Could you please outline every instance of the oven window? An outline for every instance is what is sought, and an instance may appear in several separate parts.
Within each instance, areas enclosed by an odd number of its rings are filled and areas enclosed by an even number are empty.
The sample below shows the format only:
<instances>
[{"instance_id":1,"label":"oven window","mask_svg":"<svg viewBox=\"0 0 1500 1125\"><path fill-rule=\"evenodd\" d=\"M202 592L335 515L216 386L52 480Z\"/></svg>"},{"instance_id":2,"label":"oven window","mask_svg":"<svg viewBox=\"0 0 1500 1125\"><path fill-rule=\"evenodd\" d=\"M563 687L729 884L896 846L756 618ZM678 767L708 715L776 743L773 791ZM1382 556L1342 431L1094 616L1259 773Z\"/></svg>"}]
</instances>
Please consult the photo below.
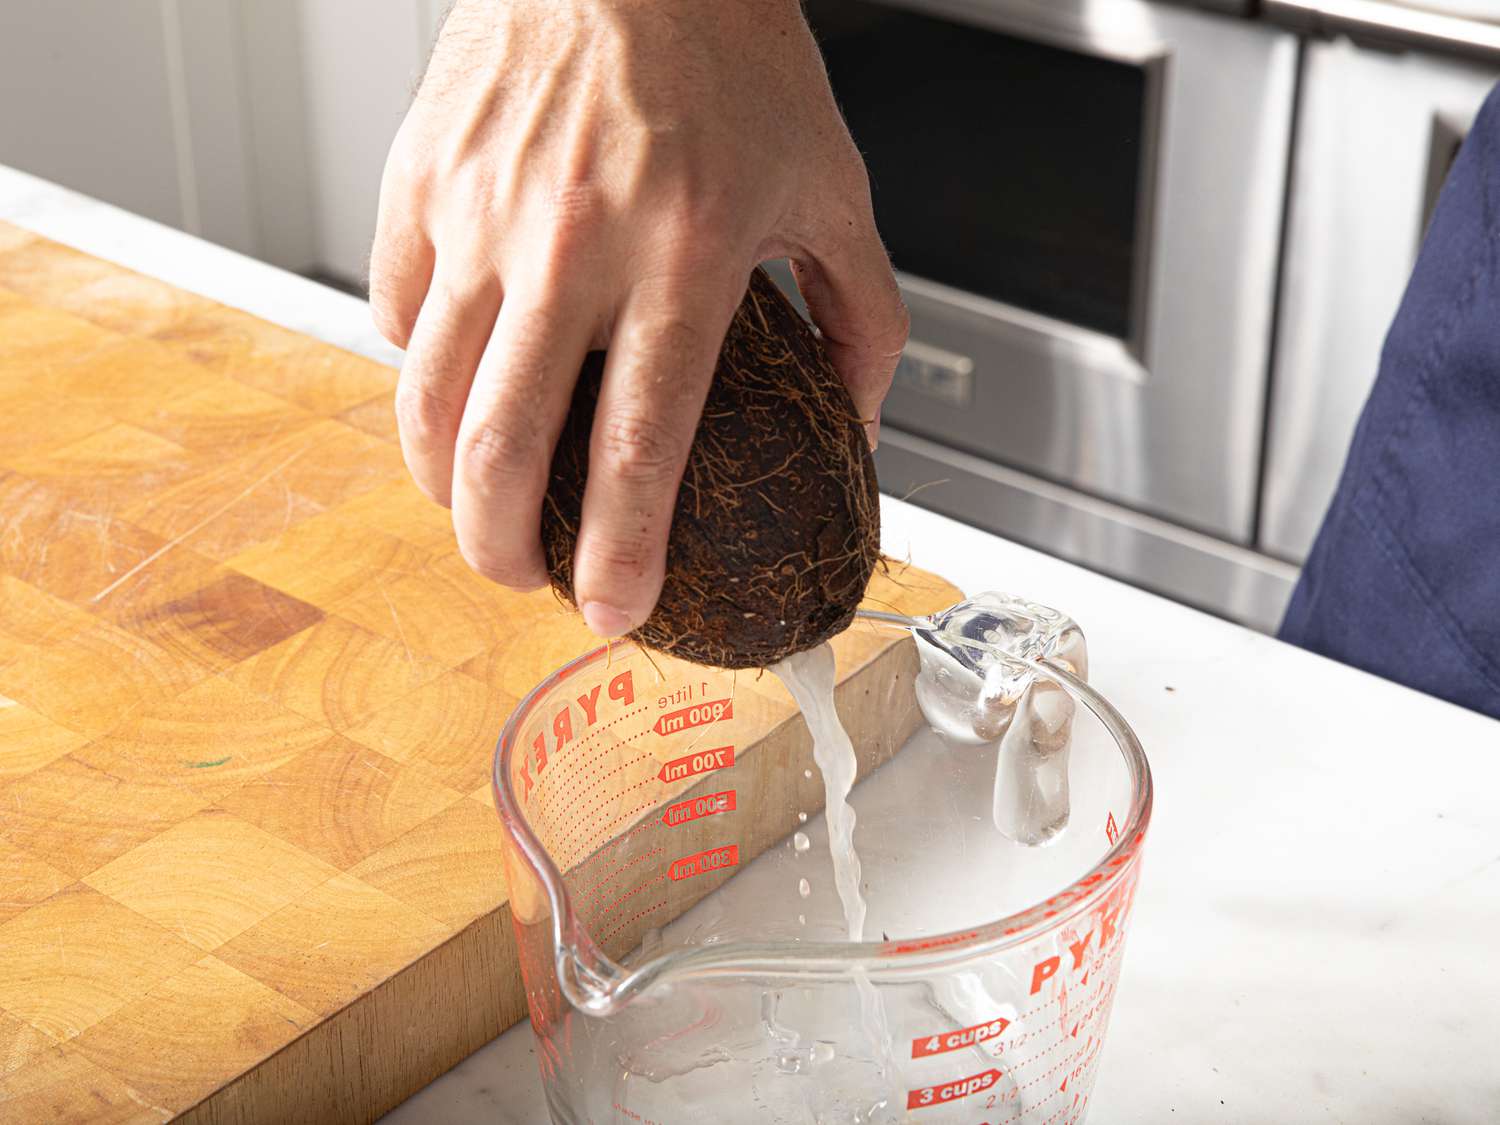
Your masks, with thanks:
<instances>
[{"instance_id":1,"label":"oven window","mask_svg":"<svg viewBox=\"0 0 1500 1125\"><path fill-rule=\"evenodd\" d=\"M808 0L806 10L823 49L836 95L869 166L877 221L898 270L1125 339L1137 337L1134 279L1141 246L1137 223L1148 91L1146 70L1139 66L1090 56L931 15L858 0Z\"/></svg>"}]
</instances>

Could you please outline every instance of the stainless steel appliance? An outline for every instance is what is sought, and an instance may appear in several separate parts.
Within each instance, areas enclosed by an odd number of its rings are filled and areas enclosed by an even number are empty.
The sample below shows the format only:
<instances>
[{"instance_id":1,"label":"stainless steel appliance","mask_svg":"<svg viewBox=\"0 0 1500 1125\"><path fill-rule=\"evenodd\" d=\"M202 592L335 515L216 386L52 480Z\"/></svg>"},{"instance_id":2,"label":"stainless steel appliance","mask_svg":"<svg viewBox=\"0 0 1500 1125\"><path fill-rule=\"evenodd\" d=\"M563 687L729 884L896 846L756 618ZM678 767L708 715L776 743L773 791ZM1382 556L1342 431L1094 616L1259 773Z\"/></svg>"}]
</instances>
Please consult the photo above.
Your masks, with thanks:
<instances>
[{"instance_id":1,"label":"stainless steel appliance","mask_svg":"<svg viewBox=\"0 0 1500 1125\"><path fill-rule=\"evenodd\" d=\"M1263 627L1275 625L1296 572L1250 548L1256 525L1268 359L1297 59L1296 36L1233 15L1135 0L807 0L836 92L869 165L877 213L913 315L912 341L887 404L879 460L883 487L946 513Z\"/></svg>"},{"instance_id":2,"label":"stainless steel appliance","mask_svg":"<svg viewBox=\"0 0 1500 1125\"><path fill-rule=\"evenodd\" d=\"M1423 0L1422 9L1372 0L1265 0L1265 16L1310 35L1305 51L1290 193L1259 542L1262 549L1295 562L1305 558L1340 473L1353 429L1378 367L1380 349L1444 178L1479 105L1500 75L1500 27L1438 12L1438 8L1500 16L1500 4L1491 0Z\"/></svg>"}]
</instances>

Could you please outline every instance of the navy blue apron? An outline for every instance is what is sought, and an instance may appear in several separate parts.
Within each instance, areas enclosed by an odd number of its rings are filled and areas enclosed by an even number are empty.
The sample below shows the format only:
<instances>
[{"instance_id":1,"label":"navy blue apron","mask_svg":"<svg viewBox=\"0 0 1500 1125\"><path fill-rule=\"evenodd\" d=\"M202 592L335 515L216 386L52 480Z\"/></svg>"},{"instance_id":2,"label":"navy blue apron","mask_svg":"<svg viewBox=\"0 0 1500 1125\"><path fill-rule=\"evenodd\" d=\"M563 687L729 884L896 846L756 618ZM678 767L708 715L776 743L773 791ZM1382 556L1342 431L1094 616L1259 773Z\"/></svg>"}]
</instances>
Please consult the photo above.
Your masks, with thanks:
<instances>
[{"instance_id":1,"label":"navy blue apron","mask_svg":"<svg viewBox=\"0 0 1500 1125\"><path fill-rule=\"evenodd\" d=\"M1281 639L1479 711L1500 718L1500 95L1500 88L1487 99L1448 177L1403 300L1384 344L1377 381L1364 408L1338 488L1281 626Z\"/></svg>"}]
</instances>

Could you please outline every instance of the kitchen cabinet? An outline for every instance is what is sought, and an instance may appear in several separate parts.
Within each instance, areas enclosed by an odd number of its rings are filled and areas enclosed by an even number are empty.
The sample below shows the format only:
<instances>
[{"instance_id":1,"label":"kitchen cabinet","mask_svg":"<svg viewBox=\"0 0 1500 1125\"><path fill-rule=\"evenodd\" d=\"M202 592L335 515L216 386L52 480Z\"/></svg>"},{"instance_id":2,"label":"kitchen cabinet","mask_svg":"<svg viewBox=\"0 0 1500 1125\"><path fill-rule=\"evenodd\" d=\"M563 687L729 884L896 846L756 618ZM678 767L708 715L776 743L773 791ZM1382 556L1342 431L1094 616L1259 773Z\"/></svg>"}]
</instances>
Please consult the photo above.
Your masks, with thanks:
<instances>
[{"instance_id":1,"label":"kitchen cabinet","mask_svg":"<svg viewBox=\"0 0 1500 1125\"><path fill-rule=\"evenodd\" d=\"M1416 51L1398 52L1364 46L1345 38L1307 43L1290 184L1279 324L1272 381L1259 541L1262 551L1298 563L1306 556L1338 480L1354 428L1377 371L1383 339L1403 291L1443 179L1477 109L1500 73L1500 59L1488 66Z\"/></svg>"},{"instance_id":2,"label":"kitchen cabinet","mask_svg":"<svg viewBox=\"0 0 1500 1125\"><path fill-rule=\"evenodd\" d=\"M0 160L159 221L287 268L359 279L364 275L385 153L407 106L447 4L439 0L163 0L89 0L61 5L48 0L6 0L0 12Z\"/></svg>"},{"instance_id":3,"label":"kitchen cabinet","mask_svg":"<svg viewBox=\"0 0 1500 1125\"><path fill-rule=\"evenodd\" d=\"M227 1L219 0L183 5L163 0L114 0L60 4L47 0L6 0L0 15L0 160L109 200L138 213L244 251L255 251L254 222L245 184L245 132L234 75L221 66L235 55Z\"/></svg>"},{"instance_id":4,"label":"kitchen cabinet","mask_svg":"<svg viewBox=\"0 0 1500 1125\"><path fill-rule=\"evenodd\" d=\"M305 122L310 176L312 228L316 231L318 264L325 272L348 279L364 279L375 224L380 180L386 154L416 88L445 5L439 0L384 0L376 5L364 0L298 0L300 24L282 30L279 50L301 49L305 87Z\"/></svg>"}]
</instances>

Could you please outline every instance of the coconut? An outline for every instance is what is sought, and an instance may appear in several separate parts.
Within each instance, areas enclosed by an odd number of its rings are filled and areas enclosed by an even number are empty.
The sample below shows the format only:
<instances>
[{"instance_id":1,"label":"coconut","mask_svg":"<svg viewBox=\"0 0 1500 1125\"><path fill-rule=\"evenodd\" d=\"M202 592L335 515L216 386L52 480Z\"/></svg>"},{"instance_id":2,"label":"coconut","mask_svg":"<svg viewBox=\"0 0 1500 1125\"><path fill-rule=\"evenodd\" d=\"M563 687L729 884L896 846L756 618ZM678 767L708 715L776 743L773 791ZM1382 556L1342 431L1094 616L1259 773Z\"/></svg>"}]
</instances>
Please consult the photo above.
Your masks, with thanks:
<instances>
[{"instance_id":1,"label":"coconut","mask_svg":"<svg viewBox=\"0 0 1500 1125\"><path fill-rule=\"evenodd\" d=\"M726 668L760 668L823 642L849 625L879 558L879 504L875 469L861 418L814 331L764 271L757 267L724 341L677 499L667 552L665 584L653 613L631 636L644 646L701 664ZM572 567L588 465L589 442L604 368L604 352L594 352L583 366L552 465L542 522L542 538L553 587L573 604Z\"/></svg>"}]
</instances>

